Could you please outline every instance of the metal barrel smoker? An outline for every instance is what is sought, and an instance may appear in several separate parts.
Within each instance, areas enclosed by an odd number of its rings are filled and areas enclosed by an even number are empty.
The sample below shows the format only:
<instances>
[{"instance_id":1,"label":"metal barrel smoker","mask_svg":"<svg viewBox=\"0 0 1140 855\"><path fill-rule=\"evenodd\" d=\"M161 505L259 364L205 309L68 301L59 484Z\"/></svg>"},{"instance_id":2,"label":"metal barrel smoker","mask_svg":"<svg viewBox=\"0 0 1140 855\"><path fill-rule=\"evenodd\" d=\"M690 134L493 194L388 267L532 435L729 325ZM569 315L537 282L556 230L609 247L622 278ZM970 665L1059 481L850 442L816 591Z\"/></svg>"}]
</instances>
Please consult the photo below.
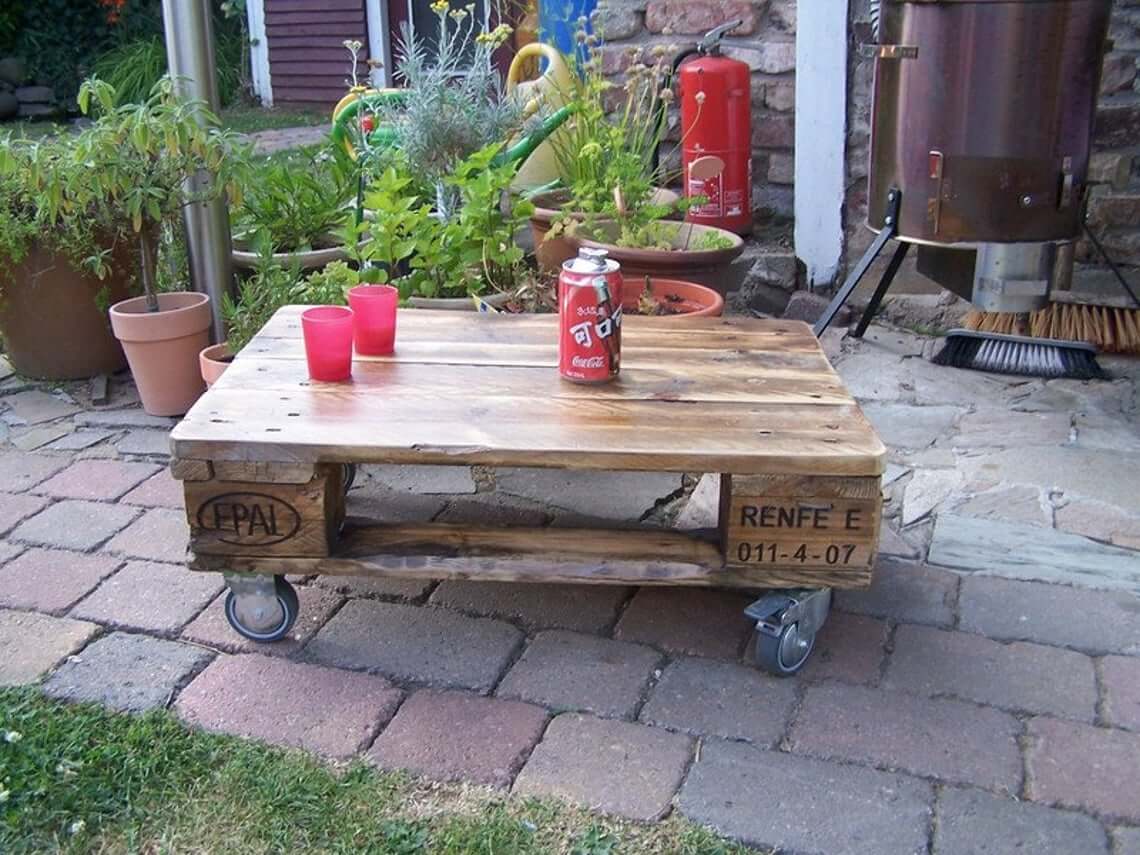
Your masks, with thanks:
<instances>
[{"instance_id":1,"label":"metal barrel smoker","mask_svg":"<svg viewBox=\"0 0 1140 855\"><path fill-rule=\"evenodd\" d=\"M814 327L817 335L823 332L891 237L900 241L856 329L861 337L913 243L917 246L917 270L988 312L1030 312L1045 306L1051 289L1068 287L1072 271L1074 242L1080 233L1091 133L1112 0L880 0L874 63L867 226L879 233Z\"/></svg>"}]
</instances>

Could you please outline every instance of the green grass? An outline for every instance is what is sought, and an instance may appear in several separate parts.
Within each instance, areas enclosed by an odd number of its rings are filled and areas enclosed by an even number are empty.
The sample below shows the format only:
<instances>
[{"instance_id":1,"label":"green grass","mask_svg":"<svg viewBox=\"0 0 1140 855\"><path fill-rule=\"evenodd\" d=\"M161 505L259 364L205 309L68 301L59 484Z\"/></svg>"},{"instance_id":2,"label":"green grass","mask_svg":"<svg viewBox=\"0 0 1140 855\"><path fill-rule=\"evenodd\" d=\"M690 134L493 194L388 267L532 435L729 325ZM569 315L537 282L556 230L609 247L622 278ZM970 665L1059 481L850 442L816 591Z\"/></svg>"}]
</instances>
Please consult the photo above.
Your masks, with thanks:
<instances>
[{"instance_id":1,"label":"green grass","mask_svg":"<svg viewBox=\"0 0 1140 855\"><path fill-rule=\"evenodd\" d=\"M332 103L327 111L304 111L262 107L248 104L237 104L221 110L220 116L223 126L242 133L251 133L259 131L302 126L315 126L331 124Z\"/></svg>"},{"instance_id":2,"label":"green grass","mask_svg":"<svg viewBox=\"0 0 1140 855\"><path fill-rule=\"evenodd\" d=\"M739 855L746 850L676 817L651 826L608 820L563 805L507 798L479 788L421 782L402 775L380 772L358 762L334 768L299 752L274 749L235 738L189 730L165 711L139 716L118 715L92 706L67 706L47 700L34 688L0 689L0 852L207 852L228 853L372 852L387 855L557 853L600 855L623 853L683 853L687 855Z\"/></svg>"}]
</instances>

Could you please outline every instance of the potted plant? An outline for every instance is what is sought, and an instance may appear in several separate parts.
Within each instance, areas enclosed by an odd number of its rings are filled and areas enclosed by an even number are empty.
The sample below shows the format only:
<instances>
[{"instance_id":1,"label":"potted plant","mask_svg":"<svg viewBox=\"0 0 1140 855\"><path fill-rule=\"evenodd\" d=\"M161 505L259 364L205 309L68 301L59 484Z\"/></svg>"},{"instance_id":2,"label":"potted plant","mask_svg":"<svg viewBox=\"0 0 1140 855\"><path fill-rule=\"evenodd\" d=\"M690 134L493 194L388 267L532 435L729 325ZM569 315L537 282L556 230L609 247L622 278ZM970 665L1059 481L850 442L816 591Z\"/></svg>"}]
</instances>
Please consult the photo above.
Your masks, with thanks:
<instances>
[{"instance_id":1,"label":"potted plant","mask_svg":"<svg viewBox=\"0 0 1140 855\"><path fill-rule=\"evenodd\" d=\"M361 253L376 280L397 286L407 305L421 308L474 309L473 294L496 306L504 304L526 274L525 253L513 242L514 233L532 212L532 205L525 201L510 202L508 192L517 164L494 162L500 146L492 144L461 161L450 176L444 178L442 195L453 201L446 215L416 193L412 176L392 165L377 176L365 196L366 206L376 214L362 226L369 238Z\"/></svg>"},{"instance_id":2,"label":"potted plant","mask_svg":"<svg viewBox=\"0 0 1140 855\"><path fill-rule=\"evenodd\" d=\"M315 155L266 160L251 166L242 177L243 193L242 203L234 208L233 260L236 267L251 270L258 261L260 250L256 243L267 241L276 261L286 267L295 266L303 270L320 268L332 261L347 259L350 255L342 234L352 218L351 206L356 193L356 177L344 162L325 150Z\"/></svg>"},{"instance_id":3,"label":"potted plant","mask_svg":"<svg viewBox=\"0 0 1140 855\"><path fill-rule=\"evenodd\" d=\"M132 241L137 250L139 280L145 295L117 302L109 308L113 331L124 347L145 411L157 415L177 415L185 412L203 390L197 355L209 342L211 316L207 295L183 291L159 292L157 285L157 249L163 226L176 220L184 207L227 191L241 200L232 174L244 155L232 133L216 129L217 119L199 102L179 100L169 79L160 80L145 103L116 106L114 88L94 78L83 83L77 99L82 113L98 112L96 120L79 134L65 153L75 175L84 177L64 186L54 177L39 188L49 202L48 218L102 210L120 235ZM186 178L205 172L213 176L205 191L188 191Z\"/></svg>"},{"instance_id":4,"label":"potted plant","mask_svg":"<svg viewBox=\"0 0 1140 855\"><path fill-rule=\"evenodd\" d=\"M627 275L623 277L623 311L628 313L682 320L695 317L718 317L723 313L724 297L709 287L693 282L649 276L638 278ZM644 284L639 290L637 284Z\"/></svg>"},{"instance_id":5,"label":"potted plant","mask_svg":"<svg viewBox=\"0 0 1140 855\"><path fill-rule=\"evenodd\" d=\"M551 141L559 167L561 186L530 197L535 206L530 222L540 268L557 272L562 262L577 253L567 236L579 222L607 217L612 212L615 187L620 189L625 205L632 208L647 204L661 207L661 216L669 216L682 210L678 194L661 186L666 180L656 158L667 129L667 107L674 95L666 86L670 49L662 44L650 49L653 65L635 62L628 67L621 93L603 72L601 36L580 29L575 38L590 51L590 59L576 64L569 92L562 95L572 112L570 120ZM635 56L642 52L640 45L626 48Z\"/></svg>"},{"instance_id":6,"label":"potted plant","mask_svg":"<svg viewBox=\"0 0 1140 855\"><path fill-rule=\"evenodd\" d=\"M0 333L11 365L23 376L53 380L78 379L119 370L126 364L123 352L111 331L106 312L109 303L128 297L137 266L132 244L103 209L65 210L51 203L55 194L86 179L87 170L69 155L77 140L75 135L63 135L49 140L33 141L0 137Z\"/></svg>"}]
</instances>

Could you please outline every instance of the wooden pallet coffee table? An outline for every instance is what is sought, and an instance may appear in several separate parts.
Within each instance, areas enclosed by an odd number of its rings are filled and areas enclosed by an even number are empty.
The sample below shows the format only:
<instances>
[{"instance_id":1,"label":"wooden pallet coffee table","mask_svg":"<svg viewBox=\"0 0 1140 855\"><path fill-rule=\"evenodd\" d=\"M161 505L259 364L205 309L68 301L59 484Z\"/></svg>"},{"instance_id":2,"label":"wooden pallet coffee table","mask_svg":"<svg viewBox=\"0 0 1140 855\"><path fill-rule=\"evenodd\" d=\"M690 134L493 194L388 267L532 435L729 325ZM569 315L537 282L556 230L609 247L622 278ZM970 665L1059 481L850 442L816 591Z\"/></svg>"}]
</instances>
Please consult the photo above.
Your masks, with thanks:
<instances>
[{"instance_id":1,"label":"wooden pallet coffee table","mask_svg":"<svg viewBox=\"0 0 1140 855\"><path fill-rule=\"evenodd\" d=\"M737 318L677 319L629 317L623 323L622 374L613 384L589 387L564 382L556 372L557 317L400 310L396 353L389 357L356 357L351 383L312 383L307 375L297 306L281 309L173 431L173 474L184 482L192 568L228 574L227 614L237 632L266 642L284 636L297 613L297 599L283 574L338 574L551 582L690 585L778 589L747 610L759 623L757 653L762 665L787 674L801 667L826 616L831 589L869 585L881 512L880 476L886 451L804 323ZM353 466L366 463L525 466L586 470L720 473L720 526L703 532L379 524L344 519L344 496Z\"/></svg>"}]
</instances>

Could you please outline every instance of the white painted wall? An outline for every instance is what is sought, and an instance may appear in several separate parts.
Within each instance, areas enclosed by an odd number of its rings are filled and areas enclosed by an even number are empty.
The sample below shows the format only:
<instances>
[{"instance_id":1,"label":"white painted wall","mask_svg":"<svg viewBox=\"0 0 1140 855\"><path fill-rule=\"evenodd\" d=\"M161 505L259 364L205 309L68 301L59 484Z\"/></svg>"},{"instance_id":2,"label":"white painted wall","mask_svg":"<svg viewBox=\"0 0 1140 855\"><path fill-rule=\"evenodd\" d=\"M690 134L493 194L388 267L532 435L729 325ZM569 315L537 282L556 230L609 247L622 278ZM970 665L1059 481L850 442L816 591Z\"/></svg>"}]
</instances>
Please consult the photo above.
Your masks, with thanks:
<instances>
[{"instance_id":1,"label":"white painted wall","mask_svg":"<svg viewBox=\"0 0 1140 855\"><path fill-rule=\"evenodd\" d=\"M794 243L796 255L805 263L809 287L829 285L835 280L841 260L843 248L842 210L844 194L847 91L847 0L812 0L810 11L802 9L797 21L796 44Z\"/></svg>"},{"instance_id":2,"label":"white painted wall","mask_svg":"<svg viewBox=\"0 0 1140 855\"><path fill-rule=\"evenodd\" d=\"M392 85L392 59L389 34L388 8L386 0L366 0L365 6L369 48L369 56L382 62L382 67L371 71L370 80L373 87L387 87Z\"/></svg>"},{"instance_id":3,"label":"white painted wall","mask_svg":"<svg viewBox=\"0 0 1140 855\"><path fill-rule=\"evenodd\" d=\"M250 41L251 80L254 93L261 101L264 106L272 106L273 98L263 0L248 0L246 7L247 13L247 23Z\"/></svg>"}]
</instances>

